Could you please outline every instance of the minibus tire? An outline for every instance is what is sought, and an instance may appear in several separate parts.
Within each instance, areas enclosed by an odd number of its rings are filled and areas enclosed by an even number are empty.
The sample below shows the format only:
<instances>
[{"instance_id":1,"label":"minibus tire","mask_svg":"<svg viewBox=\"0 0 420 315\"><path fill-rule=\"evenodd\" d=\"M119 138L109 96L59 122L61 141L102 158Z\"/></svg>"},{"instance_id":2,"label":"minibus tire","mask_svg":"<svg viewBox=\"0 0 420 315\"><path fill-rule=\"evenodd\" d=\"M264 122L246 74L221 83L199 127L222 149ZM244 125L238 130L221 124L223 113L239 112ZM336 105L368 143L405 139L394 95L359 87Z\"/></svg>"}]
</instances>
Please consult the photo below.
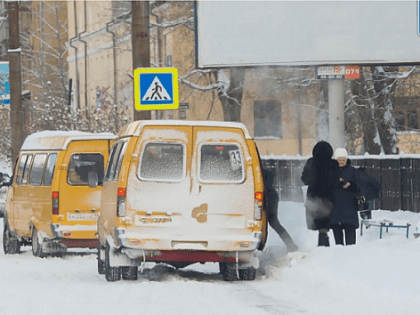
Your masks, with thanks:
<instances>
[{"instance_id":1,"label":"minibus tire","mask_svg":"<svg viewBox=\"0 0 420 315\"><path fill-rule=\"evenodd\" d=\"M136 266L123 266L125 267L121 267L122 271L122 279L125 280L129 280L134 281L138 279L138 267Z\"/></svg>"},{"instance_id":2,"label":"minibus tire","mask_svg":"<svg viewBox=\"0 0 420 315\"><path fill-rule=\"evenodd\" d=\"M35 227L34 227L32 231L32 252L35 257L45 258L46 256L47 255L43 252L41 244L39 244L38 237L38 233Z\"/></svg>"},{"instance_id":3,"label":"minibus tire","mask_svg":"<svg viewBox=\"0 0 420 315\"><path fill-rule=\"evenodd\" d=\"M222 262L220 262L219 265L220 274L222 274L222 276L225 272L227 268L227 267L226 263Z\"/></svg>"},{"instance_id":4,"label":"minibus tire","mask_svg":"<svg viewBox=\"0 0 420 315\"><path fill-rule=\"evenodd\" d=\"M250 281L255 280L256 272L255 268L253 267L247 267L249 268L241 269L239 271L239 275L241 280Z\"/></svg>"},{"instance_id":5,"label":"minibus tire","mask_svg":"<svg viewBox=\"0 0 420 315\"><path fill-rule=\"evenodd\" d=\"M20 252L20 248L21 244L19 240L15 237L12 236L9 227L7 223L4 224L3 242L3 246L4 254L16 254Z\"/></svg>"},{"instance_id":6,"label":"minibus tire","mask_svg":"<svg viewBox=\"0 0 420 315\"><path fill-rule=\"evenodd\" d=\"M101 259L101 248L98 248L98 254L97 258L98 262L98 273L102 275L106 274L105 273L105 261Z\"/></svg>"},{"instance_id":7,"label":"minibus tire","mask_svg":"<svg viewBox=\"0 0 420 315\"><path fill-rule=\"evenodd\" d=\"M238 276L237 273L236 268L231 268L227 267L224 271L223 276L224 281L233 281L238 280Z\"/></svg>"},{"instance_id":8,"label":"minibus tire","mask_svg":"<svg viewBox=\"0 0 420 315\"><path fill-rule=\"evenodd\" d=\"M119 267L114 267L110 266L109 251L110 253L110 246L107 242L105 250L105 277L108 282L113 282L121 280L121 268Z\"/></svg>"}]
</instances>

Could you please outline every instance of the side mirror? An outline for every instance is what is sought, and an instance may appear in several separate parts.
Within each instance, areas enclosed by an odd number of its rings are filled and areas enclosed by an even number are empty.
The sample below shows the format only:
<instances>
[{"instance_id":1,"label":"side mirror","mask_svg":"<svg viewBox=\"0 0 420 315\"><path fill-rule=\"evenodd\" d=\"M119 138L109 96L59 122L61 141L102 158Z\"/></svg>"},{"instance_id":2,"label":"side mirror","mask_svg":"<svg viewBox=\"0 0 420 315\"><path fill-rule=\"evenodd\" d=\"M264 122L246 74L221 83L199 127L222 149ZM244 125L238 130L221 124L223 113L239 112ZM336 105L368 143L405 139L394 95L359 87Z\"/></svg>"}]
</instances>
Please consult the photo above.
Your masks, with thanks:
<instances>
[{"instance_id":1,"label":"side mirror","mask_svg":"<svg viewBox=\"0 0 420 315\"><path fill-rule=\"evenodd\" d=\"M88 183L89 187L94 188L96 188L98 185L98 176L97 172L93 171L90 171L88 174Z\"/></svg>"}]
</instances>

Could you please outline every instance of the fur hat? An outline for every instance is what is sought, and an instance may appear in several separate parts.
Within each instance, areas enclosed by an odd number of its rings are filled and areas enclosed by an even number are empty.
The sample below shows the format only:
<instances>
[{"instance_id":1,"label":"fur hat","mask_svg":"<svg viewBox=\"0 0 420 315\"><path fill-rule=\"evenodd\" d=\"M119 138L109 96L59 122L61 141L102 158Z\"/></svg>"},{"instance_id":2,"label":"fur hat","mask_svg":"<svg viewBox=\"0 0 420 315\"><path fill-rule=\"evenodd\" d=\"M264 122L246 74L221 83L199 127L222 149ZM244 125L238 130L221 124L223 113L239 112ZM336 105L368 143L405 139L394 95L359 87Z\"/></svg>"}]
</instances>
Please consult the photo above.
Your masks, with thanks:
<instances>
[{"instance_id":1,"label":"fur hat","mask_svg":"<svg viewBox=\"0 0 420 315\"><path fill-rule=\"evenodd\" d=\"M344 157L346 158L348 157L348 153L346 149L344 148L338 148L335 150L334 157L336 159L340 157Z\"/></svg>"},{"instance_id":2,"label":"fur hat","mask_svg":"<svg viewBox=\"0 0 420 315\"><path fill-rule=\"evenodd\" d=\"M331 145L328 142L324 141L319 141L314 147L312 152L313 156L315 159L328 157L330 160L333 155L333 149Z\"/></svg>"}]
</instances>

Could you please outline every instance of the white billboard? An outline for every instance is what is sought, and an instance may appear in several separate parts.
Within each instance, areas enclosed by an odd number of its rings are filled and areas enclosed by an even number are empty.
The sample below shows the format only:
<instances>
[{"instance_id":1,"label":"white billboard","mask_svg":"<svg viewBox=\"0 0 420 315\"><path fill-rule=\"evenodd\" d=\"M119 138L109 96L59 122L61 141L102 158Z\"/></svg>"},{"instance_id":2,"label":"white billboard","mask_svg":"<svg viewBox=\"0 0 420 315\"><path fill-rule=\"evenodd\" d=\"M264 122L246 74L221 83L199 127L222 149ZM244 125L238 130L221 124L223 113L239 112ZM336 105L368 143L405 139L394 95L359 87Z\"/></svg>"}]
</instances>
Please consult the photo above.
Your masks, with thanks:
<instances>
[{"instance_id":1,"label":"white billboard","mask_svg":"<svg viewBox=\"0 0 420 315\"><path fill-rule=\"evenodd\" d=\"M290 66L313 65L342 65L393 64L420 64L420 47L418 1L217 1L199 0L196 4L196 44L197 64L199 68L241 66L258 66L271 65Z\"/></svg>"}]
</instances>

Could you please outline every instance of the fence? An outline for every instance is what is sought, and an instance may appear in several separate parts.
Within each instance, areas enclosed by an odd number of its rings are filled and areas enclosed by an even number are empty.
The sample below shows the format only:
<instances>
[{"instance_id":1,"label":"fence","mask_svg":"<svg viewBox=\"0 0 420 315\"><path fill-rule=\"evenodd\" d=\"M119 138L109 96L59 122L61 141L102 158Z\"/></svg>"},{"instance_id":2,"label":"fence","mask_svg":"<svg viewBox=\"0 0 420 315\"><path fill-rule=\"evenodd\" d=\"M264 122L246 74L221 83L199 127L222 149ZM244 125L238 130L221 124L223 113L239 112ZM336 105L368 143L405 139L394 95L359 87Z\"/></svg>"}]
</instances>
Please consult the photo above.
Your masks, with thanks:
<instances>
[{"instance_id":1,"label":"fence","mask_svg":"<svg viewBox=\"0 0 420 315\"><path fill-rule=\"evenodd\" d=\"M389 156L354 156L350 157L353 167L364 167L368 175L376 178L382 185L380 198L374 200L374 209L379 209L395 211L400 210L405 210L415 212L420 212L420 156L406 156L402 155L393 157ZM279 194L281 201L288 201L303 202L303 194L301 188L303 184L300 178L307 158L279 158L263 157L262 162L264 169L267 168L273 171L275 175L275 186Z\"/></svg>"}]
</instances>

